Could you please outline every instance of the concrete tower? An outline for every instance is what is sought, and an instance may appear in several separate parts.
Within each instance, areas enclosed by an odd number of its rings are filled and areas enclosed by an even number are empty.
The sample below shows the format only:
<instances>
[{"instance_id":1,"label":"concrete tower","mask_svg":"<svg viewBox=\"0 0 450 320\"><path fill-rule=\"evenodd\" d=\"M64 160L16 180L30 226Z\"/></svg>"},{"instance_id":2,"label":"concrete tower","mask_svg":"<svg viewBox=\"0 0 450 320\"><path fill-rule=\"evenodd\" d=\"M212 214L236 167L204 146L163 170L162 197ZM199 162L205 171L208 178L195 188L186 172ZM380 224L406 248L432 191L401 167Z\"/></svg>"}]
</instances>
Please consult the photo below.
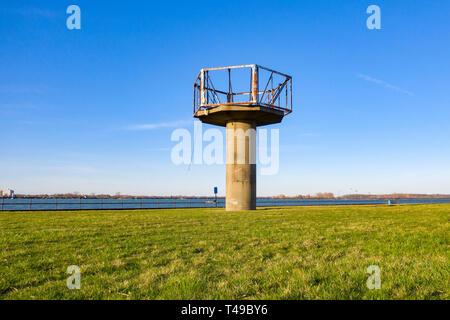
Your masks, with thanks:
<instances>
[{"instance_id":1,"label":"concrete tower","mask_svg":"<svg viewBox=\"0 0 450 320\"><path fill-rule=\"evenodd\" d=\"M227 132L226 169L226 210L256 210L256 127L272 124L280 123L284 116L292 112L292 78L285 74L257 65L234 66L202 69L199 73L194 83L194 117L198 118L201 122L226 127ZM219 89L215 88L213 81Z\"/></svg>"}]
</instances>

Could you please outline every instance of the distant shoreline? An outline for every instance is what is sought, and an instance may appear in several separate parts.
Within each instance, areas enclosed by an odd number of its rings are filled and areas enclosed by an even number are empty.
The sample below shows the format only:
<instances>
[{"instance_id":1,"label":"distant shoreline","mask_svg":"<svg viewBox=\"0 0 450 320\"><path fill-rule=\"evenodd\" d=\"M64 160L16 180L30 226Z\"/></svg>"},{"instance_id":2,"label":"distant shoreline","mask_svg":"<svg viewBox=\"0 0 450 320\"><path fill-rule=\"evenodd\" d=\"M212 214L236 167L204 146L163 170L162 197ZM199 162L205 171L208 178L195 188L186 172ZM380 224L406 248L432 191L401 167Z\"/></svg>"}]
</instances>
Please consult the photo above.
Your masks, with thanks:
<instances>
[{"instance_id":1,"label":"distant shoreline","mask_svg":"<svg viewBox=\"0 0 450 320\"><path fill-rule=\"evenodd\" d=\"M327 194L327 196L315 195L283 196L285 195L271 196L262 196L257 198L274 199L340 199L344 200L355 199L355 200L362 199L450 199L450 194L410 194L396 193L394 194L381 194L377 195L367 194L351 194L340 196L334 196L331 194ZM64 194L38 195L16 194L13 198L20 199L99 199L195 199L214 198L214 195L194 196L183 195L169 196L144 196L122 195L98 195ZM223 199L226 197L218 196L217 199ZM8 197L2 197L6 199Z\"/></svg>"}]
</instances>

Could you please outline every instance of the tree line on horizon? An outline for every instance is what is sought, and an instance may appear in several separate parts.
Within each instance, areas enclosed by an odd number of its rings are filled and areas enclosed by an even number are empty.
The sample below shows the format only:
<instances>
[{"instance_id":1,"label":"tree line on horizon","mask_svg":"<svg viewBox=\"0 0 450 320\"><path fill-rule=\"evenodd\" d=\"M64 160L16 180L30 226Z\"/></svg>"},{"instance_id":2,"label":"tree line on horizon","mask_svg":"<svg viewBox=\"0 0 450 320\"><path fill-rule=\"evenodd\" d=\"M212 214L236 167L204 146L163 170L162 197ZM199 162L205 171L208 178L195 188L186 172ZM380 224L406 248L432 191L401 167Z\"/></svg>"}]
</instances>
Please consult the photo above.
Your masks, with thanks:
<instances>
[{"instance_id":1,"label":"tree line on horizon","mask_svg":"<svg viewBox=\"0 0 450 320\"><path fill-rule=\"evenodd\" d=\"M336 196L330 192L320 192L313 195L308 194L304 195L291 196L279 195L271 198L280 199L340 199L349 200L356 199L354 200L365 199L450 199L450 194L423 194L403 193L381 194L349 194L340 196Z\"/></svg>"},{"instance_id":2,"label":"tree line on horizon","mask_svg":"<svg viewBox=\"0 0 450 320\"><path fill-rule=\"evenodd\" d=\"M260 197L258 198L285 199L342 199L347 200L356 199L354 200L363 199L450 199L450 194L420 194L404 193L382 194L349 194L341 196L336 196L330 192L320 192L313 195L308 194L304 195L288 196L281 194L276 196ZM40 194L36 195L26 194L18 194L14 196L17 198L54 199L52 198L67 199L179 199L188 198L192 199L205 198L212 198L212 196L188 196L184 195L162 196L146 196L124 195L117 193L113 195L107 194L96 194L92 193L88 195L78 193L77 191L72 193L50 194ZM222 199L225 197L217 197Z\"/></svg>"}]
</instances>

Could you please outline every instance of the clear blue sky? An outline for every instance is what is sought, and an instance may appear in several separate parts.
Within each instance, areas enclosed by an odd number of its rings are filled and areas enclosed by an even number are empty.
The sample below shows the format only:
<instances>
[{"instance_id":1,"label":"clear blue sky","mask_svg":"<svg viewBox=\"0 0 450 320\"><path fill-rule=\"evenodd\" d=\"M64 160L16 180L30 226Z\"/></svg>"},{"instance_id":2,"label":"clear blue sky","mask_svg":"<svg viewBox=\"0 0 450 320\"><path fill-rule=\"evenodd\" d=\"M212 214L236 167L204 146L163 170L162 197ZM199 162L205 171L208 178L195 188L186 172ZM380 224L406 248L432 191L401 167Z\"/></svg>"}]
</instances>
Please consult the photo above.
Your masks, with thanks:
<instances>
[{"instance_id":1,"label":"clear blue sky","mask_svg":"<svg viewBox=\"0 0 450 320\"><path fill-rule=\"evenodd\" d=\"M275 128L280 128L280 170L276 176L258 176L258 195L286 194L290 195L330 191L337 194L409 192L428 193L450 193L450 1L222 1L3 1L0 11L0 188L11 187L18 193L52 193L61 192L104 193L209 195L216 184L224 195L225 166L176 166L170 161L171 133L178 126L192 130L192 84L199 70L204 67L257 63L292 75L294 80L294 112ZM66 9L71 3L81 7L82 30L66 29ZM372 4L380 5L382 15L382 30L368 30L366 8ZM150 130L128 130L132 125L155 124Z\"/></svg>"}]
</instances>

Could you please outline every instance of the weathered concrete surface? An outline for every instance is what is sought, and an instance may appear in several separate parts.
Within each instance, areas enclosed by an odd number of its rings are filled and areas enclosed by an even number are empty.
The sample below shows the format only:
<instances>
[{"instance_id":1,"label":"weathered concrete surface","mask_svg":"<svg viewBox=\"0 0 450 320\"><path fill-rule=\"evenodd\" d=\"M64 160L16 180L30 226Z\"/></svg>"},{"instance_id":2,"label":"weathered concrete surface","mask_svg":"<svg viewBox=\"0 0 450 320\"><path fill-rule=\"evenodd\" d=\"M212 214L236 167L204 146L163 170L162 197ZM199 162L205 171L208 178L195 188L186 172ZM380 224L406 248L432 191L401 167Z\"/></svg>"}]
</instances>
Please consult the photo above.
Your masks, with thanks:
<instances>
[{"instance_id":1,"label":"weathered concrete surface","mask_svg":"<svg viewBox=\"0 0 450 320\"><path fill-rule=\"evenodd\" d=\"M284 116L284 111L257 104L251 105L239 105L239 102L232 105L223 105L200 111L195 115L201 122L221 126L225 126L227 130L227 139L226 192L226 211L251 210L256 210L256 127L261 126L268 125L281 122Z\"/></svg>"},{"instance_id":2,"label":"weathered concrete surface","mask_svg":"<svg viewBox=\"0 0 450 320\"><path fill-rule=\"evenodd\" d=\"M243 106L236 103L236 105L223 105L205 110L200 110L196 116L201 122L221 126L226 126L227 122L235 120L245 120L254 122L257 126L261 126L273 124L281 122L284 116L284 112L283 111L259 105Z\"/></svg>"},{"instance_id":3,"label":"weathered concrete surface","mask_svg":"<svg viewBox=\"0 0 450 320\"><path fill-rule=\"evenodd\" d=\"M226 176L226 211L245 210L256 210L256 124L252 121L238 120L240 121L228 121L226 125L227 131L227 153Z\"/></svg>"}]
</instances>

